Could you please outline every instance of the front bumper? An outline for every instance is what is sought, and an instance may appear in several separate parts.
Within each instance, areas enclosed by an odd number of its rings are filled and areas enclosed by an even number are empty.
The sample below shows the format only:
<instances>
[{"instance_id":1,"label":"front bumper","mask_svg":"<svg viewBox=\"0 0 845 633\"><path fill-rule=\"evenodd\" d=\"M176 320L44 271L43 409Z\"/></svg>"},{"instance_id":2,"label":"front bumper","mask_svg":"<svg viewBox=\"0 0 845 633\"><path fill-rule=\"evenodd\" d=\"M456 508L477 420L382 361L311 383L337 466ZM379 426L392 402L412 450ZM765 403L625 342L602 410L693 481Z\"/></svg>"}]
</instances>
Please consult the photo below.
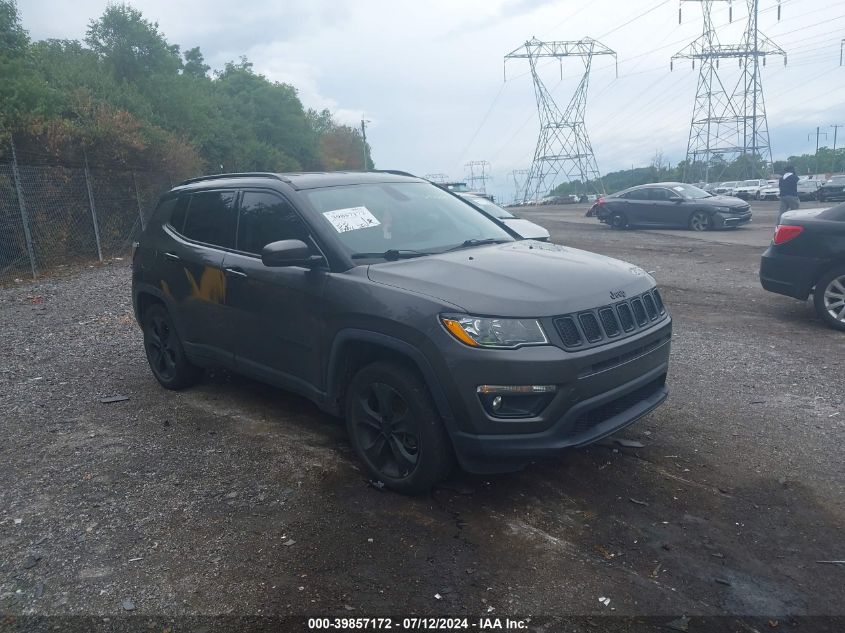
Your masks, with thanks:
<instances>
[{"instance_id":1,"label":"front bumper","mask_svg":"<svg viewBox=\"0 0 845 633\"><path fill-rule=\"evenodd\" d=\"M532 460L557 457L567 448L587 445L628 426L660 405L667 397L666 379L671 339L671 320L668 316L640 335L579 352L567 352L555 346L524 348L507 353L497 363L486 359L465 360L450 368L465 416L461 428L451 434L459 461L465 470L478 473L506 472L520 469ZM476 393L478 384L555 384L559 388L553 399L536 417L505 420L488 415Z\"/></svg>"},{"instance_id":2,"label":"front bumper","mask_svg":"<svg viewBox=\"0 0 845 633\"><path fill-rule=\"evenodd\" d=\"M733 228L750 222L752 218L752 213L748 211L742 214L737 214L718 212L713 215L714 221L715 228Z\"/></svg>"}]
</instances>

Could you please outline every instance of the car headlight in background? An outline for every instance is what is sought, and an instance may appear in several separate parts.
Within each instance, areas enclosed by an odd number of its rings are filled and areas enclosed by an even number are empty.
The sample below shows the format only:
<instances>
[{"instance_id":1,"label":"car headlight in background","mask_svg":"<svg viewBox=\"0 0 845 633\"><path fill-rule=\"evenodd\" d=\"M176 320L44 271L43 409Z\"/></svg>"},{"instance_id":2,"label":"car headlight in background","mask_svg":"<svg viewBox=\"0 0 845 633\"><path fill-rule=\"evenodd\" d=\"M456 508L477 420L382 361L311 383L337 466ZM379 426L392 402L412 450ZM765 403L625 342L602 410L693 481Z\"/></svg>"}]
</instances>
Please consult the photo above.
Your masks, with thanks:
<instances>
[{"instance_id":1,"label":"car headlight in background","mask_svg":"<svg viewBox=\"0 0 845 633\"><path fill-rule=\"evenodd\" d=\"M519 319L488 317L477 317L465 315L441 315L441 321L446 329L458 340L471 347L510 349L525 345L543 345L549 343L537 319Z\"/></svg>"}]
</instances>

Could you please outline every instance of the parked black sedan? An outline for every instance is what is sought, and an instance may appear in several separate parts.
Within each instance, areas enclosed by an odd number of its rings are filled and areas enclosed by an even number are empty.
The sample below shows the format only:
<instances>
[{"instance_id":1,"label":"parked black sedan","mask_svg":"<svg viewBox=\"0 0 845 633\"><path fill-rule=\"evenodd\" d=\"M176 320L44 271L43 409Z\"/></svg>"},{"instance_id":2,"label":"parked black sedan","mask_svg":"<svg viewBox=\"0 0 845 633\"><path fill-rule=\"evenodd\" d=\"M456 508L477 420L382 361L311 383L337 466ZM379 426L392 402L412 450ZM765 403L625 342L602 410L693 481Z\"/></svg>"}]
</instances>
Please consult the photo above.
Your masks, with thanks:
<instances>
[{"instance_id":1,"label":"parked black sedan","mask_svg":"<svg viewBox=\"0 0 845 633\"><path fill-rule=\"evenodd\" d=\"M751 220L751 212L748 202L729 196L714 195L692 185L672 182L636 186L599 199L588 214L595 215L600 221L618 229L629 227L652 227L687 228L696 231L719 228L734 228Z\"/></svg>"},{"instance_id":2,"label":"parked black sedan","mask_svg":"<svg viewBox=\"0 0 845 633\"><path fill-rule=\"evenodd\" d=\"M761 284L767 290L804 301L812 291L817 314L830 327L845 331L845 203L828 209L814 209L790 211L783 215L775 231L773 241L762 257L760 271Z\"/></svg>"},{"instance_id":3,"label":"parked black sedan","mask_svg":"<svg viewBox=\"0 0 845 633\"><path fill-rule=\"evenodd\" d=\"M845 200L845 175L836 175L824 183L818 190L818 201L826 201Z\"/></svg>"}]
</instances>

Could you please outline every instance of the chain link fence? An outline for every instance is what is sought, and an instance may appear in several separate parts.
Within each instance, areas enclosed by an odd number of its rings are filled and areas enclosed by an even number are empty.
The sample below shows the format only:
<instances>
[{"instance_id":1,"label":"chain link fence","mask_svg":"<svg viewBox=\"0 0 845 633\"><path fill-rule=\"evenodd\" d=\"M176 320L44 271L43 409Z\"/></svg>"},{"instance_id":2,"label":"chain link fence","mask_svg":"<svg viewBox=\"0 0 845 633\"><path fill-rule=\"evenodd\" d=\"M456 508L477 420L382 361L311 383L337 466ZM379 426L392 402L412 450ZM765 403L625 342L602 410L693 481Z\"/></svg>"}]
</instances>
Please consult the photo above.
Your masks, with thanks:
<instances>
[{"instance_id":1,"label":"chain link fence","mask_svg":"<svg viewBox=\"0 0 845 633\"><path fill-rule=\"evenodd\" d=\"M127 254L133 241L137 238L154 208L159 196L172 186L168 174L104 168L68 167L49 165L21 165L14 161L0 164L0 284L22 278L37 278L60 266L79 264Z\"/></svg>"}]
</instances>

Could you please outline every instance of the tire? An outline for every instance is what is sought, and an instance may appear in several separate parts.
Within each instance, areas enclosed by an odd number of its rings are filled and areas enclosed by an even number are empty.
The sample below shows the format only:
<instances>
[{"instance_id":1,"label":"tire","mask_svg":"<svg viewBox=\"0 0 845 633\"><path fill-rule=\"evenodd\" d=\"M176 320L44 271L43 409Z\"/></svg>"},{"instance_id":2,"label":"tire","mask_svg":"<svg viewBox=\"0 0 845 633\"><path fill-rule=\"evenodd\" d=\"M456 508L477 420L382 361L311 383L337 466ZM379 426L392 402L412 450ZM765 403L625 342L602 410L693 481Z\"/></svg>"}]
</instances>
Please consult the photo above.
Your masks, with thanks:
<instances>
[{"instance_id":1,"label":"tire","mask_svg":"<svg viewBox=\"0 0 845 633\"><path fill-rule=\"evenodd\" d=\"M609 223L612 229L621 230L626 229L629 225L627 217L623 214L619 212L613 212L610 218Z\"/></svg>"},{"instance_id":2,"label":"tire","mask_svg":"<svg viewBox=\"0 0 845 633\"><path fill-rule=\"evenodd\" d=\"M817 313L824 323L834 329L845 331L845 266L837 266L825 273L816 284L814 294L814 304Z\"/></svg>"},{"instance_id":3,"label":"tire","mask_svg":"<svg viewBox=\"0 0 845 633\"><path fill-rule=\"evenodd\" d=\"M454 455L450 439L433 403L427 387L415 373L395 362L378 361L364 367L355 374L348 387L345 406L347 430L354 449L374 480L380 481L395 491L412 495L426 492L449 475L454 465Z\"/></svg>"},{"instance_id":4,"label":"tire","mask_svg":"<svg viewBox=\"0 0 845 633\"><path fill-rule=\"evenodd\" d=\"M701 231L705 231L711 228L711 218L705 211L696 211L690 216L689 225L690 230L699 232Z\"/></svg>"},{"instance_id":5,"label":"tire","mask_svg":"<svg viewBox=\"0 0 845 633\"><path fill-rule=\"evenodd\" d=\"M145 311L142 317L142 326L144 337L144 346L148 361L154 376L163 387L173 390L179 390L195 384L201 375L202 371L188 360L169 313L162 304L154 304Z\"/></svg>"}]
</instances>

